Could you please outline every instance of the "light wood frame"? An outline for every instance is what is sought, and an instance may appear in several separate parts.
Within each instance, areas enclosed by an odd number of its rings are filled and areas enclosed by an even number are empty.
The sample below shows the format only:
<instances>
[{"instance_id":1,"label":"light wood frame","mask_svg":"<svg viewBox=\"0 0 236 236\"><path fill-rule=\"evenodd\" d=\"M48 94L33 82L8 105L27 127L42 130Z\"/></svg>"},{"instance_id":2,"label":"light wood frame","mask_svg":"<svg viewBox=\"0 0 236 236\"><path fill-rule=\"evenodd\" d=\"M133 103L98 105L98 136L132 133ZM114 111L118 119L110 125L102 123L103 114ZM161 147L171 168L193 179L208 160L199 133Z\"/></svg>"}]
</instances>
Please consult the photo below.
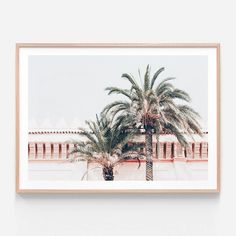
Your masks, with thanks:
<instances>
[{"instance_id":1,"label":"light wood frame","mask_svg":"<svg viewBox=\"0 0 236 236\"><path fill-rule=\"evenodd\" d=\"M17 193L219 193L220 191L220 126L220 43L17 43L16 46L15 74L16 114L16 181L16 185L15 183ZM19 131L20 127L19 114L20 114L19 107L19 101L20 97L19 90L19 54L20 48L215 48L217 52L217 73L216 71L217 79L217 128L217 171L217 189L150 189L146 190L142 189L137 189L133 190L125 189L114 190L102 189L75 190L55 189L51 190L47 189L19 189L19 147L20 135Z\"/></svg>"}]
</instances>

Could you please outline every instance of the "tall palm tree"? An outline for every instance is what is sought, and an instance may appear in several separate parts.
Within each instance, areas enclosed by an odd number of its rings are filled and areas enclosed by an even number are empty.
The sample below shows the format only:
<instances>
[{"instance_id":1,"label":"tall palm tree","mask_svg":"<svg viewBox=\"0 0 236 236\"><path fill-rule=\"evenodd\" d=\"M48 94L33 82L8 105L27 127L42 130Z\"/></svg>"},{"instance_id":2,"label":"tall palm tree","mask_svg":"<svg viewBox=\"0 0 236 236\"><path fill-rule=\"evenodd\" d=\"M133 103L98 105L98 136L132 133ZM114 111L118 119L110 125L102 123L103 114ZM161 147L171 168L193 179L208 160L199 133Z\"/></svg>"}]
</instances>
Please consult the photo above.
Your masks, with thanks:
<instances>
[{"instance_id":1,"label":"tall palm tree","mask_svg":"<svg viewBox=\"0 0 236 236\"><path fill-rule=\"evenodd\" d=\"M81 128L81 135L85 137L86 141L75 142L75 147L73 151L69 154L73 161L87 160L89 164L90 163L94 163L98 164L98 168L102 168L103 176L104 180L109 181L114 180L114 175L113 171L114 167L123 162L130 159L137 159L140 167L140 158L144 155L139 152L141 144L129 144L130 140L133 138L137 131L138 130L127 131L127 127L125 127L125 122L120 119L118 121L112 120L101 114L101 117L96 116L96 121L86 121L88 129ZM88 170L83 177L87 174L89 170ZM77 153L76 158L74 154Z\"/></svg>"},{"instance_id":2,"label":"tall palm tree","mask_svg":"<svg viewBox=\"0 0 236 236\"><path fill-rule=\"evenodd\" d=\"M118 94L122 95L127 99L113 102L105 107L103 113L108 114L117 119L126 119L126 122L130 124L130 127L140 128L144 129L145 135L146 163L146 180L148 181L153 180L153 161L152 157L153 153L152 145L153 139L153 133L156 133L157 143L157 155L160 156L159 137L161 132L169 132L176 136L181 145L186 147L188 144L184 132L192 136L192 133L196 133L201 134L201 128L197 119L199 118L199 114L186 104L181 104L175 101L178 99L186 102L190 102L190 96L185 91L175 88L169 81L175 79L171 77L163 80L156 85L157 77L164 71L164 67L161 68L154 73L152 78L150 74L150 67L148 64L143 80L142 80L139 71L139 76L141 80L140 85L131 74L122 74L122 78L128 79L130 86L128 89L124 89L116 87L107 87L108 94Z\"/></svg>"}]
</instances>

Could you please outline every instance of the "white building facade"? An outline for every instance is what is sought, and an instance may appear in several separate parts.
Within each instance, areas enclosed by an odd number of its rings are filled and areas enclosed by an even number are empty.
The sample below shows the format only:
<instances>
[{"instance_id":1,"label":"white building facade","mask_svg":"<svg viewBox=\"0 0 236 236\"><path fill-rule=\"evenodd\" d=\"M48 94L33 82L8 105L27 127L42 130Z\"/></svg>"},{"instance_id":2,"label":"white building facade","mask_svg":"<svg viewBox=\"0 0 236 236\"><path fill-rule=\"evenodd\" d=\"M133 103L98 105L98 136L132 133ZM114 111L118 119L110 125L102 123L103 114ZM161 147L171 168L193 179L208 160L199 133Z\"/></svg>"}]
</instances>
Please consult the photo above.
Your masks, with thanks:
<instances>
[{"instance_id":1,"label":"white building facade","mask_svg":"<svg viewBox=\"0 0 236 236\"><path fill-rule=\"evenodd\" d=\"M91 181L103 180L102 171L96 164L87 163L86 161L72 162L68 159L68 155L74 148L74 141L78 140L79 136L79 132L74 130L52 130L50 131L33 131L29 132L28 154L29 168L29 178L36 181L39 180L74 180L78 181L85 180L93 180ZM188 136L189 148L183 148L172 134L165 134L160 136L160 148L159 157L157 154L157 144L155 136L153 134L153 178L158 181L171 180L207 180L208 174L208 150L207 133L205 133L202 138L194 134L190 139ZM115 180L132 180L145 181L145 160L141 160L141 165L138 169L138 165L137 161L126 161L115 168L114 174ZM140 134L131 142L144 142L144 135ZM140 152L146 152L143 148Z\"/></svg>"}]
</instances>

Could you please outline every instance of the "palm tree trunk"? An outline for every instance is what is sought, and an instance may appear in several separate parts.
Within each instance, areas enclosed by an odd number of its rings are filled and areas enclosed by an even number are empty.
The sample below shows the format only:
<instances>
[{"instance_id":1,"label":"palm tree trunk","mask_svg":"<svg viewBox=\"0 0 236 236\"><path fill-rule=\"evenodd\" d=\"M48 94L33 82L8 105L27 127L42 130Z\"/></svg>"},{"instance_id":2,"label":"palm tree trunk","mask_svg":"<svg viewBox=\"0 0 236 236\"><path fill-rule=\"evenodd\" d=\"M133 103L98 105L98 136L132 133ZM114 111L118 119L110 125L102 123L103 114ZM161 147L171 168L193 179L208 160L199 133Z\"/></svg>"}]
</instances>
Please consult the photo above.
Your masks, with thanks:
<instances>
[{"instance_id":1,"label":"palm tree trunk","mask_svg":"<svg viewBox=\"0 0 236 236\"><path fill-rule=\"evenodd\" d=\"M157 150L157 158L160 159L160 124L158 120L156 123L156 134L157 148L156 146Z\"/></svg>"},{"instance_id":2,"label":"palm tree trunk","mask_svg":"<svg viewBox=\"0 0 236 236\"><path fill-rule=\"evenodd\" d=\"M105 181L113 181L114 180L113 167L104 167L103 170L103 176Z\"/></svg>"},{"instance_id":3,"label":"palm tree trunk","mask_svg":"<svg viewBox=\"0 0 236 236\"><path fill-rule=\"evenodd\" d=\"M157 158L160 159L160 137L159 133L156 134L157 146Z\"/></svg>"},{"instance_id":4,"label":"palm tree trunk","mask_svg":"<svg viewBox=\"0 0 236 236\"><path fill-rule=\"evenodd\" d=\"M146 180L148 181L152 181L153 179L153 163L152 156L153 152L152 147L152 127L149 126L145 128L145 140L146 156Z\"/></svg>"}]
</instances>

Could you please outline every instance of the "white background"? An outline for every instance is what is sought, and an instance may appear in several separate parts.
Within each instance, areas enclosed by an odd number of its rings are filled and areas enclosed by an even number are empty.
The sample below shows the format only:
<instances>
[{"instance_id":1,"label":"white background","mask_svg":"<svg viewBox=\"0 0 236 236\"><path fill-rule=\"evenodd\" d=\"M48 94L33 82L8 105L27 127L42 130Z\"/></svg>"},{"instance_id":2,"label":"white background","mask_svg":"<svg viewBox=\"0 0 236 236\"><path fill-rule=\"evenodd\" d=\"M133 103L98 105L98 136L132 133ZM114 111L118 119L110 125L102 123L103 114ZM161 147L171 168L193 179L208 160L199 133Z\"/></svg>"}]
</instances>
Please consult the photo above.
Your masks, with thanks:
<instances>
[{"instance_id":1,"label":"white background","mask_svg":"<svg viewBox=\"0 0 236 236\"><path fill-rule=\"evenodd\" d=\"M0 123L0 148L1 152L0 163L0 220L1 224L0 235L34 236L42 235L46 236L77 235L157 235L168 236L199 235L203 236L214 235L221 236L227 232L231 235L236 234L235 221L232 215L236 209L235 201L236 197L235 185L236 173L235 168L236 164L234 142L236 113L233 105L235 100L235 68L236 36L234 32L234 22L236 21L234 1L182 1L156 1L130 1L124 0L115 1L52 1L24 1L9 0L0 2L0 106L1 110ZM221 142L222 146L222 190L220 194L184 194L134 195L130 194L94 195L15 195L15 102L14 93L15 83L14 78L15 68L14 59L15 42L221 42L221 84L222 96L221 100L222 128Z\"/></svg>"}]
</instances>

